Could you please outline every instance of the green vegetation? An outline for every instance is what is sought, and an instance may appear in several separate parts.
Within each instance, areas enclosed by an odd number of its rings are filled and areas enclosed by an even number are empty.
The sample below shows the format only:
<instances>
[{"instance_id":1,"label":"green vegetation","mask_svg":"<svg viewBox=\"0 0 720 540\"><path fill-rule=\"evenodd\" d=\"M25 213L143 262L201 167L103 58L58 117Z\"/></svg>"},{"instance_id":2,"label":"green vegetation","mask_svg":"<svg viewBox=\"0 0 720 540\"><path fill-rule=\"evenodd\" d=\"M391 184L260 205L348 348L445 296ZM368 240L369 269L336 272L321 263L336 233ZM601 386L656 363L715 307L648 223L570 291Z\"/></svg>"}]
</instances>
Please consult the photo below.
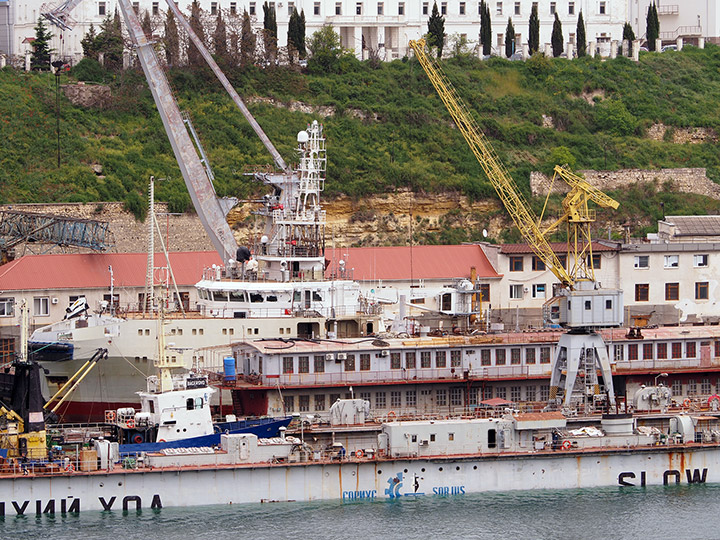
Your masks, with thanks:
<instances>
[{"instance_id":1,"label":"green vegetation","mask_svg":"<svg viewBox=\"0 0 720 540\"><path fill-rule=\"evenodd\" d=\"M682 52L641 53L639 64L624 58L606 61L585 57L571 61L535 55L527 63L495 58L483 62L465 54L442 62L446 73L473 111L501 159L524 192L529 195L529 173L533 170L551 170L557 160L574 163L577 169L707 167L710 178L720 183L720 157L715 143L675 144L670 136L658 141L645 137L648 126L661 122L673 130L690 127L720 128L720 48L709 44L705 50L687 47ZM328 141L327 195L345 193L355 198L407 188L426 193L449 191L464 193L470 200L496 199L493 190L418 63L412 59L387 63L360 62L344 53L337 42L324 40L313 43L306 73L296 66L261 69L252 65L226 71L241 96L271 98L280 105L299 100L310 107L334 107L335 114L322 119ZM0 135L4 144L0 165L0 199L1 203L121 200L140 215L150 175L168 180L157 183L157 199L170 201L174 211L189 208L190 200L141 71L125 71L113 76L89 60L70 73L91 80L112 81L113 98L104 109L75 107L61 96L60 118L62 167L56 169L55 101L54 76L46 73L24 73L7 68L0 71ZM182 109L190 111L216 175L217 194L246 198L263 191L243 173L272 161L253 132L208 71L201 69L170 69L171 82ZM666 214L720 212L717 201L667 192L666 186L649 186L609 193L622 203L613 219L655 220L663 203ZM288 162L296 161L295 134L318 115L290 112L288 108L250 101L250 109ZM543 127L543 115L551 117L554 127ZM102 173L94 173L92 165L102 165Z\"/></svg>"}]
</instances>

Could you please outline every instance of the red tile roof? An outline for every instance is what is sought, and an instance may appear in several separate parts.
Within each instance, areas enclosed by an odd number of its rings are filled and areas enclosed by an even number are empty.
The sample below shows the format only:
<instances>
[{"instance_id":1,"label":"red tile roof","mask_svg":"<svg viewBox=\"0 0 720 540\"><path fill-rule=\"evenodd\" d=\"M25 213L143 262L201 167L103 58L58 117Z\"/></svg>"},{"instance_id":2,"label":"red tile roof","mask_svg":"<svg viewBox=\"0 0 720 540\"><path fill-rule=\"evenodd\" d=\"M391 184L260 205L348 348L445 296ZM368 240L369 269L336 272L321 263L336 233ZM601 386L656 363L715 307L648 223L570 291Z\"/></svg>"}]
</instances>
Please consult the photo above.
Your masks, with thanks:
<instances>
[{"instance_id":1,"label":"red tile roof","mask_svg":"<svg viewBox=\"0 0 720 540\"><path fill-rule=\"evenodd\" d=\"M527 242L520 244L501 244L501 253L506 254L522 254L535 253ZM619 247L614 247L598 242L592 242L592 246L593 252L598 252L619 251ZM549 244L555 253L567 253L567 243L563 242L554 242Z\"/></svg>"},{"instance_id":2,"label":"red tile roof","mask_svg":"<svg viewBox=\"0 0 720 540\"><path fill-rule=\"evenodd\" d=\"M328 275L336 267L339 260L344 260L352 278L359 281L380 280L436 279L470 278L470 268L475 266L478 278L500 278L479 245L478 245L426 246L376 247L326 249L325 256L331 261L327 271Z\"/></svg>"},{"instance_id":3,"label":"red tile roof","mask_svg":"<svg viewBox=\"0 0 720 540\"><path fill-rule=\"evenodd\" d=\"M79 288L95 288L110 287L110 276L108 267L113 266L114 287L144 287L147 262L147 253L91 253L89 254L61 254L27 255L0 267L0 290L29 290ZM215 264L223 264L216 252L172 252L169 256L177 285L193 285L201 279L203 269ZM155 254L155 267L166 266L164 255Z\"/></svg>"}]
</instances>

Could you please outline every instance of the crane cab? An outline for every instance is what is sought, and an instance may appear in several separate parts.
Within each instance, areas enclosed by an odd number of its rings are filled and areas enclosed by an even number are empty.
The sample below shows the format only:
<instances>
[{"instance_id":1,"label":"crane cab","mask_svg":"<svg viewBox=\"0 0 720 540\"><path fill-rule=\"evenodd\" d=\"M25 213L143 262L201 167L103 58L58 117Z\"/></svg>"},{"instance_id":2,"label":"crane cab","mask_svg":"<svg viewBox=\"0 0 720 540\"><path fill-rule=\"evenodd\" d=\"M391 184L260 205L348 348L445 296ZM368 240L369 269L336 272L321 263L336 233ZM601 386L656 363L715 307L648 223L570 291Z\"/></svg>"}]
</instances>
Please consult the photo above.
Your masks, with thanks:
<instances>
[{"instance_id":1,"label":"crane cab","mask_svg":"<svg viewBox=\"0 0 720 540\"><path fill-rule=\"evenodd\" d=\"M619 289L598 288L597 283L590 281L576 283L577 288L573 290L559 290L559 322L561 326L569 328L584 328L617 327L623 325L623 291Z\"/></svg>"}]
</instances>

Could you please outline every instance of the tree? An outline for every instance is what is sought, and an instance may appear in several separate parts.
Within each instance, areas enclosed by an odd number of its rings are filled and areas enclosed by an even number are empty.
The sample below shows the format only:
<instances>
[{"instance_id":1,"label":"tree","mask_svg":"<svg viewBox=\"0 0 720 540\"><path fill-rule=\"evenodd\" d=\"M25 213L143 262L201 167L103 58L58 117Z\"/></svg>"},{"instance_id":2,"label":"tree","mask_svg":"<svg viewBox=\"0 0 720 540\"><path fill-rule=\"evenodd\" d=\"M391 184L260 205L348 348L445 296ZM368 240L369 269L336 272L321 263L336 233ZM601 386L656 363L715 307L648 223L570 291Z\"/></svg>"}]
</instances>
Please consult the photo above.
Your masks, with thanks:
<instances>
[{"instance_id":1,"label":"tree","mask_svg":"<svg viewBox=\"0 0 720 540\"><path fill-rule=\"evenodd\" d=\"M505 40L505 55L508 59L514 54L515 50L515 32L511 17L510 19L509 17L508 22L506 29Z\"/></svg>"},{"instance_id":2,"label":"tree","mask_svg":"<svg viewBox=\"0 0 720 540\"><path fill-rule=\"evenodd\" d=\"M81 45L83 49L83 53L84 57L91 58L97 60L98 54L96 41L97 37L95 29L93 24L91 22L88 32L81 41Z\"/></svg>"},{"instance_id":3,"label":"tree","mask_svg":"<svg viewBox=\"0 0 720 540\"><path fill-rule=\"evenodd\" d=\"M536 53L539 49L539 23L538 8L536 3L533 4L529 21L529 39L528 37L529 52L531 55Z\"/></svg>"},{"instance_id":4,"label":"tree","mask_svg":"<svg viewBox=\"0 0 720 540\"><path fill-rule=\"evenodd\" d=\"M488 5L484 0L482 0L480 8L481 14L481 18L480 39L483 50L483 55L486 56L490 55L492 50L492 31L490 13Z\"/></svg>"},{"instance_id":5,"label":"tree","mask_svg":"<svg viewBox=\"0 0 720 540\"><path fill-rule=\"evenodd\" d=\"M646 19L647 29L646 28L647 46L649 51L656 51L656 41L659 37L659 20L655 3L654 1L649 8Z\"/></svg>"},{"instance_id":6,"label":"tree","mask_svg":"<svg viewBox=\"0 0 720 540\"><path fill-rule=\"evenodd\" d=\"M252 30L251 21L246 9L243 14L240 45L240 64L244 67L253 63L255 59L256 41L256 37Z\"/></svg>"},{"instance_id":7,"label":"tree","mask_svg":"<svg viewBox=\"0 0 720 540\"><path fill-rule=\"evenodd\" d=\"M193 0L191 7L191 13L189 23L191 28L199 39L202 44L206 44L205 34L201 19L202 12L200 5L197 0ZM188 39L188 49L187 47L188 64L192 67L202 66L204 61L200 52L191 39Z\"/></svg>"},{"instance_id":8,"label":"tree","mask_svg":"<svg viewBox=\"0 0 720 540\"><path fill-rule=\"evenodd\" d=\"M551 42L553 57L559 57L563 53L564 49L562 27L557 11L555 14L555 19L553 25L553 29L551 37Z\"/></svg>"},{"instance_id":9,"label":"tree","mask_svg":"<svg viewBox=\"0 0 720 540\"><path fill-rule=\"evenodd\" d=\"M305 57L304 12L301 18L296 9L294 9L289 21L288 30L288 50L291 64L293 62L295 53L297 53L299 58L303 58Z\"/></svg>"},{"instance_id":10,"label":"tree","mask_svg":"<svg viewBox=\"0 0 720 540\"><path fill-rule=\"evenodd\" d=\"M214 51L216 56L221 59L225 59L228 55L227 40L227 28L223 18L222 17L222 11L218 9L214 34L213 35Z\"/></svg>"},{"instance_id":11,"label":"tree","mask_svg":"<svg viewBox=\"0 0 720 540\"><path fill-rule=\"evenodd\" d=\"M145 9L143 18L141 22L141 26L145 35L149 40L152 36L152 27L150 15L149 11Z\"/></svg>"},{"instance_id":12,"label":"tree","mask_svg":"<svg viewBox=\"0 0 720 540\"><path fill-rule=\"evenodd\" d=\"M636 37L632 28L632 27L629 22L626 22L623 27L623 41L628 40L631 44L636 38Z\"/></svg>"},{"instance_id":13,"label":"tree","mask_svg":"<svg viewBox=\"0 0 720 540\"><path fill-rule=\"evenodd\" d=\"M586 33L584 21L582 11L580 11L577 24L576 37L577 35L577 56L582 57L587 54L587 50Z\"/></svg>"},{"instance_id":14,"label":"tree","mask_svg":"<svg viewBox=\"0 0 720 540\"><path fill-rule=\"evenodd\" d=\"M120 16L118 10L116 9L113 17L108 16L101 25L101 30L95 41L98 54L102 53L103 57L103 64L106 69L117 72L123 68L123 53L124 45L121 30Z\"/></svg>"},{"instance_id":15,"label":"tree","mask_svg":"<svg viewBox=\"0 0 720 540\"><path fill-rule=\"evenodd\" d=\"M263 4L264 18L264 28L263 39L265 50L266 60L273 64L277 56L277 28L276 15L274 5L270 6L267 1Z\"/></svg>"},{"instance_id":16,"label":"tree","mask_svg":"<svg viewBox=\"0 0 720 540\"><path fill-rule=\"evenodd\" d=\"M163 40L167 64L171 66L179 64L180 54L179 35L177 25L172 11L168 8L164 28L164 36Z\"/></svg>"},{"instance_id":17,"label":"tree","mask_svg":"<svg viewBox=\"0 0 720 540\"><path fill-rule=\"evenodd\" d=\"M445 19L440 14L436 3L435 1L428 23L428 45L431 47L437 47L437 57L441 58L446 36L444 28Z\"/></svg>"},{"instance_id":18,"label":"tree","mask_svg":"<svg viewBox=\"0 0 720 540\"><path fill-rule=\"evenodd\" d=\"M316 31L308 41L307 46L310 53L308 64L308 69L312 72L324 73L333 72L336 70L339 60L345 53L341 45L340 37L333 29L332 25L324 25L320 30Z\"/></svg>"},{"instance_id":19,"label":"tree","mask_svg":"<svg viewBox=\"0 0 720 540\"><path fill-rule=\"evenodd\" d=\"M31 55L31 69L38 70L50 69L51 50L49 46L49 43L53 36L46 27L42 18L40 18L35 28L35 38L32 44L33 48L33 51Z\"/></svg>"}]
</instances>

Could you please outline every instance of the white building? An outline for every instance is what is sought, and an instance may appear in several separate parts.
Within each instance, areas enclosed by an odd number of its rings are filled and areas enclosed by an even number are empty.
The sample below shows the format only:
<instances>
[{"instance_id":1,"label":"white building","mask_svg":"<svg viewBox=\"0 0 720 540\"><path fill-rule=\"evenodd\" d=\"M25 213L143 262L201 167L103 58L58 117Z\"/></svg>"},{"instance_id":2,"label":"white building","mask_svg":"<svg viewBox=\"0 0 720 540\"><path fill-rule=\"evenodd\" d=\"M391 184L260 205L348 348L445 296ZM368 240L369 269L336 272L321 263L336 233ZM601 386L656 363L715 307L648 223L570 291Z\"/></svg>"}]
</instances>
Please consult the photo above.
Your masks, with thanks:
<instances>
[{"instance_id":1,"label":"white building","mask_svg":"<svg viewBox=\"0 0 720 540\"><path fill-rule=\"evenodd\" d=\"M433 7L433 0L274 0L269 2L277 11L278 40L281 47L286 45L289 17L294 9L303 10L306 17L306 36L310 36L325 24L332 24L340 36L343 46L354 51L358 58L367 58L374 51L382 58L389 60L408 55L408 40L416 39L427 33L427 22ZM624 22L631 21L639 38L643 38L648 0L519 0L511 1L490 0L494 54L503 54L505 31L509 17L513 20L518 51L527 43L529 19L533 3L538 5L541 51L550 40L555 13L560 17L566 43L575 43L578 14L582 12L586 27L587 44L596 43L600 54L610 54L610 41L621 41ZM663 0L659 9L662 37L670 42L683 35L717 41L720 34L720 14L715 2L689 0L680 4L666 5ZM35 36L34 28L42 10L43 0L0 0L0 54L21 60L31 49L27 39ZM54 29L55 36L51 44L58 56L77 63L82 57L81 41L92 23L97 29L106 17L113 14L118 2L114 0L86 0L73 10L72 16L77 23L73 30L64 32ZM447 50L460 40L466 40L468 51L476 51L480 27L479 0L438 0L438 8L445 17L445 30L448 37ZM246 9L251 16L256 29L263 28L262 0L199 0L211 26L217 10L222 10L230 27L239 27L240 18ZM161 35L166 11L165 2L158 0L140 0L132 2L139 13L150 12L156 31ZM180 7L188 14L190 1L185 0Z\"/></svg>"}]
</instances>

